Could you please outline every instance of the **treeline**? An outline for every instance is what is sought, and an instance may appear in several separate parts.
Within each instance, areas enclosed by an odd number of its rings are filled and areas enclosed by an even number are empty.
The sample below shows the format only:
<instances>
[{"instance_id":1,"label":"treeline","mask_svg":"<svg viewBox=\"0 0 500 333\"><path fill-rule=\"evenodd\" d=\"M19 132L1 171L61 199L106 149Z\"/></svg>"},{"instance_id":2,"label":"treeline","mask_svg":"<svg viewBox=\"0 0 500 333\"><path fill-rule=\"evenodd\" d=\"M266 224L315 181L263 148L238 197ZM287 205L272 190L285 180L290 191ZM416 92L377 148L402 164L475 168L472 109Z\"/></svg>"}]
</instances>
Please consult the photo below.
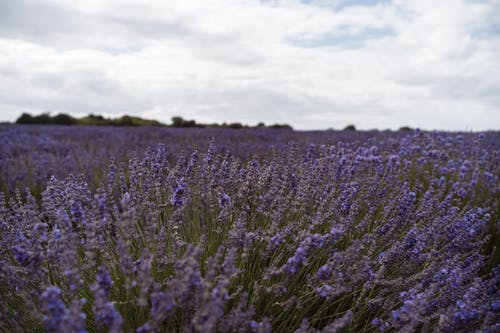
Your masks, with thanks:
<instances>
[{"instance_id":1,"label":"treeline","mask_svg":"<svg viewBox=\"0 0 500 333\"><path fill-rule=\"evenodd\" d=\"M253 126L246 125L238 122L217 124L218 123L208 124L196 123L196 120L186 120L178 116L171 118L172 123L168 125L155 120L150 120L132 116L125 115L118 118L106 118L100 115L96 115L90 114L81 118L76 118L66 114L62 113L52 116L48 113L43 113L40 115L33 116L27 113L23 113L16 121L16 124L34 124L57 125L83 125L106 126L157 126L168 127L191 128L230 128L234 129L249 128L268 128L293 129L289 124L278 124L266 125L263 123Z\"/></svg>"},{"instance_id":2,"label":"treeline","mask_svg":"<svg viewBox=\"0 0 500 333\"><path fill-rule=\"evenodd\" d=\"M88 114L90 115L80 118L76 118L66 114L62 113L52 116L48 113L43 113L40 115L33 116L27 113L23 113L16 121L16 124L29 124L74 125L121 126L143 126L147 125L152 126L167 126L155 120L149 120L127 115L117 118L106 118L100 115Z\"/></svg>"},{"instance_id":3,"label":"treeline","mask_svg":"<svg viewBox=\"0 0 500 333\"><path fill-rule=\"evenodd\" d=\"M172 122L171 127L182 127L187 128L191 127L206 128L230 128L234 129L249 128L273 128L288 129L292 129L291 125L285 124L279 124L265 125L263 122L259 123L255 126L251 126L243 124L239 122L229 123L225 123L220 124L216 123L208 124L196 123L195 120L186 120L181 117L172 117Z\"/></svg>"}]
</instances>

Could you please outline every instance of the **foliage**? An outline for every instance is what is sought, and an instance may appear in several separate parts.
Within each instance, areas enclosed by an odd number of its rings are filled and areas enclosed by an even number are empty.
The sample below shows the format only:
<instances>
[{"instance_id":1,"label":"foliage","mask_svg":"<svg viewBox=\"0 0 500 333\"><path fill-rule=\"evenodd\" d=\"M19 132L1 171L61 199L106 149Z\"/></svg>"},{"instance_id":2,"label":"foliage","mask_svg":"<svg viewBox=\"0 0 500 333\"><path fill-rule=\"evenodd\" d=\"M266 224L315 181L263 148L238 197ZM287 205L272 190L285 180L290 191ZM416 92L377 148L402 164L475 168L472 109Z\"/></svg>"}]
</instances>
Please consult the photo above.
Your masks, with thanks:
<instances>
[{"instance_id":1,"label":"foliage","mask_svg":"<svg viewBox=\"0 0 500 333\"><path fill-rule=\"evenodd\" d=\"M191 128L195 127L202 128L226 128L235 129L252 128L249 126L243 124L239 122L229 123L229 124L225 122L221 124L213 123L215 124L207 124L197 123L193 120L186 120L179 116L174 116L176 117L172 117L172 127ZM254 127L257 128L261 128L284 129L292 129L291 125L285 124L275 124L268 126L261 122Z\"/></svg>"},{"instance_id":2,"label":"foliage","mask_svg":"<svg viewBox=\"0 0 500 333\"><path fill-rule=\"evenodd\" d=\"M177 117L172 117L172 127L198 127L202 125L196 124L197 123L193 120L185 120L181 117Z\"/></svg>"},{"instance_id":3,"label":"foliage","mask_svg":"<svg viewBox=\"0 0 500 333\"><path fill-rule=\"evenodd\" d=\"M78 119L66 114L58 114L52 117L48 112L37 116L32 116L24 112L16 121L16 124L42 124L47 125L51 124L56 125L76 125L113 126L165 126L156 120L148 120L136 117L125 115L119 118L113 119L104 118L103 116L90 114L90 115Z\"/></svg>"},{"instance_id":4,"label":"foliage","mask_svg":"<svg viewBox=\"0 0 500 333\"><path fill-rule=\"evenodd\" d=\"M165 127L166 125L156 120L150 120L132 116L126 115L119 118L106 118L100 115L88 114L90 115L80 118L75 118L69 115L61 113L51 117L50 113L43 113L37 116L33 116L27 113L23 113L16 121L16 124L58 125L81 125L104 126L150 126ZM204 124L198 123L194 120L186 120L179 116L173 116L171 127L182 128L225 128L238 129L249 128L251 127L238 122L227 124L228 123L218 124ZM292 129L291 125L283 124L276 124L268 126L269 128L278 129ZM263 123L259 123L256 127L263 128L267 127Z\"/></svg>"}]
</instances>

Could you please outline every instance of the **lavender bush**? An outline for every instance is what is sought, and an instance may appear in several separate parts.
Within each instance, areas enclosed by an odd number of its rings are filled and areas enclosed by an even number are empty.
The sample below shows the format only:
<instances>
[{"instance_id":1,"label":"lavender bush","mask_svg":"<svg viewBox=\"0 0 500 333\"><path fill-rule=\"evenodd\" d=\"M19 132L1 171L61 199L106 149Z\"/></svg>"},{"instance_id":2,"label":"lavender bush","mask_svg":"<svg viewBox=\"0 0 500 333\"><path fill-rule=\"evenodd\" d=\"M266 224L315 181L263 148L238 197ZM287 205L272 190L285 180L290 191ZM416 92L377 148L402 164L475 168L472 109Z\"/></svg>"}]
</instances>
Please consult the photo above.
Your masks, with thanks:
<instances>
[{"instance_id":1,"label":"lavender bush","mask_svg":"<svg viewBox=\"0 0 500 333\"><path fill-rule=\"evenodd\" d=\"M81 128L77 131L61 127L0 127L1 142L0 245L0 331L95 332L423 332L497 332L500 328L500 256L499 133L377 132L300 132L273 130L197 130Z\"/></svg>"}]
</instances>

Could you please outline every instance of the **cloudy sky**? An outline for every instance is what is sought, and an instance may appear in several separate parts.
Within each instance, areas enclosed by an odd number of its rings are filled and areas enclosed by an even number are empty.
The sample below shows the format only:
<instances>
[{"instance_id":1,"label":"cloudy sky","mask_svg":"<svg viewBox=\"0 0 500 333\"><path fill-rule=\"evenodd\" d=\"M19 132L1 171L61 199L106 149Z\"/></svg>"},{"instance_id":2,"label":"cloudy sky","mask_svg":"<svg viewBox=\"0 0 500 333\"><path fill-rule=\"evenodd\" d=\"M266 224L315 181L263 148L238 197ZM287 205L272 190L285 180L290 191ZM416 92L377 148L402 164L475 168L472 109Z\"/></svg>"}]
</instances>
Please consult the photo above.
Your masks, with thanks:
<instances>
[{"instance_id":1,"label":"cloudy sky","mask_svg":"<svg viewBox=\"0 0 500 333\"><path fill-rule=\"evenodd\" d=\"M0 0L0 120L14 121L22 112L39 113L43 111L60 112L81 116L91 113L114 117L128 114L170 122L170 118L177 115L200 122L287 123L298 129L341 128L351 123L362 129L396 129L404 125L426 129L469 130L500 129L500 1L430 0L355 1L333 0L92 0Z\"/></svg>"}]
</instances>

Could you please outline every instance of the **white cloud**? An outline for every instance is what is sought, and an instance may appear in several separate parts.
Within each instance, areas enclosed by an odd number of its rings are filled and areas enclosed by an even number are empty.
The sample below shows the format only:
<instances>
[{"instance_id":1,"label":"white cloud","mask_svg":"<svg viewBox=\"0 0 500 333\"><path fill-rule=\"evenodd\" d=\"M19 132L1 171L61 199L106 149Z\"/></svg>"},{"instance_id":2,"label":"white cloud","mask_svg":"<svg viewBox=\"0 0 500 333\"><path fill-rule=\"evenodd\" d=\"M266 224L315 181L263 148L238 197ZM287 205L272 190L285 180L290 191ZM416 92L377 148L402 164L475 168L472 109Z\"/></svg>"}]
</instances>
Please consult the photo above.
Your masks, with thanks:
<instances>
[{"instance_id":1,"label":"white cloud","mask_svg":"<svg viewBox=\"0 0 500 333\"><path fill-rule=\"evenodd\" d=\"M248 124L286 122L299 129L341 127L353 122L360 128L397 128L403 125L449 129L483 129L500 127L500 30L500 6L493 1L341 1L326 0L305 1L291 0L275 1L237 0L183 1L95 0L82 2L20 0L0 4L0 120L13 120L23 111L37 112L50 110L81 115L92 112L107 115L132 114L167 121L176 114L202 122L242 121Z\"/></svg>"}]
</instances>

